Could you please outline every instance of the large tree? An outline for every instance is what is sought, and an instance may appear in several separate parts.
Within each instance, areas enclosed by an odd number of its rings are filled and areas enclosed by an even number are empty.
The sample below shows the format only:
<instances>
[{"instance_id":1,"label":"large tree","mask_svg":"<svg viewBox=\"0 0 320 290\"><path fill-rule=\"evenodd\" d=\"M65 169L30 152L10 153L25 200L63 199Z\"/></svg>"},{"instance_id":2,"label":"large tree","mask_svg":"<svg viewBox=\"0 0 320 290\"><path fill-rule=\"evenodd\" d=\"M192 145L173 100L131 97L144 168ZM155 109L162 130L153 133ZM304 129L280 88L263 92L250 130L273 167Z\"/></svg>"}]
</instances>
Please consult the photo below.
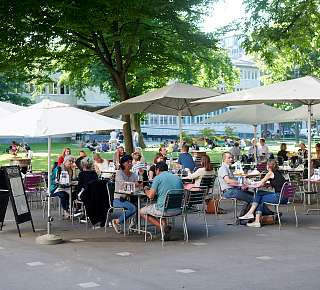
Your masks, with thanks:
<instances>
[{"instance_id":1,"label":"large tree","mask_svg":"<svg viewBox=\"0 0 320 290\"><path fill-rule=\"evenodd\" d=\"M136 0L109 1L93 0L71 0L55 0L51 1L35 0L26 0L22 2L18 0L2 0L0 8L0 46L1 60L0 67L8 63L28 68L29 70L40 69L48 64L52 64L52 60L73 52L82 53L88 57L92 57L103 64L121 101L125 100L131 97L129 92L128 75L130 71L134 72L136 66L152 63L155 70L160 67L183 66L183 54L193 54L194 61L205 58L205 50L215 49L216 41L211 36L200 32L196 25L210 0L152 0L148 1ZM124 131L127 150L131 151L132 145L129 114L122 117L128 123Z\"/></svg>"},{"instance_id":2,"label":"large tree","mask_svg":"<svg viewBox=\"0 0 320 290\"><path fill-rule=\"evenodd\" d=\"M311 74L320 76L320 2L317 0L288 0L284 1L280 0L244 0L248 15L245 26L247 38L244 44L246 49L250 52L257 53L264 61L270 74L270 81L289 79L300 76Z\"/></svg>"}]
</instances>

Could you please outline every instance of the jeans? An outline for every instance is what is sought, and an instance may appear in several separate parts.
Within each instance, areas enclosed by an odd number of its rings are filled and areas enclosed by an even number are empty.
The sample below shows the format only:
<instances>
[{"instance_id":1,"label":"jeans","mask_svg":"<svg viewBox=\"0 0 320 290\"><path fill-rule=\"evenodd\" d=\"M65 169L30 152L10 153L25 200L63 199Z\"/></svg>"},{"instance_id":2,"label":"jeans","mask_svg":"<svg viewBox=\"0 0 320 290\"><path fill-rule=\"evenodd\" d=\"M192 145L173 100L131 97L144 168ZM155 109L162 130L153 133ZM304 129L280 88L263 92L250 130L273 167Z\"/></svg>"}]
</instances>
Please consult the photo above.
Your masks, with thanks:
<instances>
[{"instance_id":1,"label":"jeans","mask_svg":"<svg viewBox=\"0 0 320 290\"><path fill-rule=\"evenodd\" d=\"M256 213L260 213L264 212L264 202L275 203L275 204L279 202L280 195L279 193L264 191L258 191L255 197L253 202L257 204L257 206ZM282 204L287 202L288 201L287 198L282 198L280 203Z\"/></svg>"},{"instance_id":2,"label":"jeans","mask_svg":"<svg viewBox=\"0 0 320 290\"><path fill-rule=\"evenodd\" d=\"M127 219L134 215L136 212L137 211L135 205L130 202L126 200L121 200L117 198L113 200L113 206L115 207L124 208L125 210L125 211L119 218L120 223L123 224L125 221Z\"/></svg>"},{"instance_id":3,"label":"jeans","mask_svg":"<svg viewBox=\"0 0 320 290\"><path fill-rule=\"evenodd\" d=\"M61 205L63 209L63 210L68 211L69 207L69 194L67 192L63 191L60 191L56 192L52 193L51 192L50 197L54 197L58 196L59 197L61 201Z\"/></svg>"},{"instance_id":4,"label":"jeans","mask_svg":"<svg viewBox=\"0 0 320 290\"><path fill-rule=\"evenodd\" d=\"M227 189L224 193L224 197L227 198L235 198L241 201L244 201L248 203L252 203L253 201L253 197L250 193L237 188L229 188L231 189Z\"/></svg>"}]
</instances>

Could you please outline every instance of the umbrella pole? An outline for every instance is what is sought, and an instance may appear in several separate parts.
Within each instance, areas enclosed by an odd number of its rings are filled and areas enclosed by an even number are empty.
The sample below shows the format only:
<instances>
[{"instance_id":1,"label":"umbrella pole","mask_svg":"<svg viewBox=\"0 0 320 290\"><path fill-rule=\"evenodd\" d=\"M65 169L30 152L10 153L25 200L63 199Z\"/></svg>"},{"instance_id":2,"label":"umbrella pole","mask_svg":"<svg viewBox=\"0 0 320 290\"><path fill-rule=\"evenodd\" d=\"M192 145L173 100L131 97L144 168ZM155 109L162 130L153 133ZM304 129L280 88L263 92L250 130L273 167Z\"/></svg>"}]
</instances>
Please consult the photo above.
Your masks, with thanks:
<instances>
[{"instance_id":1,"label":"umbrella pole","mask_svg":"<svg viewBox=\"0 0 320 290\"><path fill-rule=\"evenodd\" d=\"M183 139L182 132L183 134L182 125L182 111L180 111L178 112L179 130L179 135L180 143L182 146Z\"/></svg>"},{"instance_id":2,"label":"umbrella pole","mask_svg":"<svg viewBox=\"0 0 320 290\"><path fill-rule=\"evenodd\" d=\"M308 104L308 192L312 191L311 190L311 181L310 183L311 175L311 119L312 113L311 104ZM309 205L311 201L310 198L310 194L308 194L308 203Z\"/></svg>"},{"instance_id":3,"label":"umbrella pole","mask_svg":"<svg viewBox=\"0 0 320 290\"><path fill-rule=\"evenodd\" d=\"M257 143L257 126L256 124L252 126L254 127L253 128L254 139ZM257 162L257 150L255 149L257 149L257 145L256 143L256 147L254 150L254 158L256 164Z\"/></svg>"},{"instance_id":4,"label":"umbrella pole","mask_svg":"<svg viewBox=\"0 0 320 290\"><path fill-rule=\"evenodd\" d=\"M47 203L48 207L47 214L48 219L47 222L47 234L50 235L51 233L51 205L50 190L51 182L50 178L51 172L51 136L49 136L48 139L48 176L48 180L47 199Z\"/></svg>"},{"instance_id":5,"label":"umbrella pole","mask_svg":"<svg viewBox=\"0 0 320 290\"><path fill-rule=\"evenodd\" d=\"M52 220L51 213L51 207L50 188L51 182L50 178L51 172L51 136L48 136L48 180L47 199L48 211L47 230L47 234L45 235L40 236L36 238L36 243L41 244L50 245L62 243L62 241L63 241L61 237L53 234L51 234L51 224Z\"/></svg>"}]
</instances>

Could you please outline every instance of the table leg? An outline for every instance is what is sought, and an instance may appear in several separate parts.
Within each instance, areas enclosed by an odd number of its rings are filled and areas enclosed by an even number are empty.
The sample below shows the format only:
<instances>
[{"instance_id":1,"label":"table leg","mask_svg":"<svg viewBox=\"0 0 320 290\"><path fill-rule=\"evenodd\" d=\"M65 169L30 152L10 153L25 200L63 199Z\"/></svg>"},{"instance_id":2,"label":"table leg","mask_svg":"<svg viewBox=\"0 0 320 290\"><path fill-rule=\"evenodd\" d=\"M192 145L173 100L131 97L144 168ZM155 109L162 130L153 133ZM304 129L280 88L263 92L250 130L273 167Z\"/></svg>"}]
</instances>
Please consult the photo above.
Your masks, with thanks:
<instances>
[{"instance_id":1,"label":"table leg","mask_svg":"<svg viewBox=\"0 0 320 290\"><path fill-rule=\"evenodd\" d=\"M138 232L140 235L141 227L141 221L140 210L141 204L140 206L141 202L141 197L142 196L138 195Z\"/></svg>"}]
</instances>

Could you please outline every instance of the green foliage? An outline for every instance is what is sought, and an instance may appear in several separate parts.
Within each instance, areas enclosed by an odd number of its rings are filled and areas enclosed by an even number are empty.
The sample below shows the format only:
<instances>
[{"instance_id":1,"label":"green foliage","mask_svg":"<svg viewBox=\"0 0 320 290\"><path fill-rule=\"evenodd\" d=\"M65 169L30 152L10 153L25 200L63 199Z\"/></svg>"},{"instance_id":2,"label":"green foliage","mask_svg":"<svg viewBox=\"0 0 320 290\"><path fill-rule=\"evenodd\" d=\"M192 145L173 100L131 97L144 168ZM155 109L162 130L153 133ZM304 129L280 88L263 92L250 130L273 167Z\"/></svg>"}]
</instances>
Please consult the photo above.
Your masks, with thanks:
<instances>
[{"instance_id":1,"label":"green foliage","mask_svg":"<svg viewBox=\"0 0 320 290\"><path fill-rule=\"evenodd\" d=\"M293 0L282 1L274 0L263 0L259 1L253 0L243 0L249 15L246 21L246 25L247 38L244 44L246 49L251 52L259 55L267 65L269 76L265 82L271 82L277 80L291 79L295 77L302 76L310 74L320 76L320 40L319 36L320 24L320 3L316 0L303 0L299 1Z\"/></svg>"},{"instance_id":2,"label":"green foliage","mask_svg":"<svg viewBox=\"0 0 320 290\"><path fill-rule=\"evenodd\" d=\"M187 133L183 131L182 134L182 140L188 144L190 144L188 145L192 144L193 140L192 136Z\"/></svg>"},{"instance_id":3,"label":"green foliage","mask_svg":"<svg viewBox=\"0 0 320 290\"><path fill-rule=\"evenodd\" d=\"M206 138L210 139L214 139L215 130L210 128L205 128L199 131L199 135L205 139Z\"/></svg>"},{"instance_id":4,"label":"green foliage","mask_svg":"<svg viewBox=\"0 0 320 290\"><path fill-rule=\"evenodd\" d=\"M232 137L232 138L236 136L235 131L235 129L234 128L230 126L226 126L224 130L225 135L228 137Z\"/></svg>"}]
</instances>

